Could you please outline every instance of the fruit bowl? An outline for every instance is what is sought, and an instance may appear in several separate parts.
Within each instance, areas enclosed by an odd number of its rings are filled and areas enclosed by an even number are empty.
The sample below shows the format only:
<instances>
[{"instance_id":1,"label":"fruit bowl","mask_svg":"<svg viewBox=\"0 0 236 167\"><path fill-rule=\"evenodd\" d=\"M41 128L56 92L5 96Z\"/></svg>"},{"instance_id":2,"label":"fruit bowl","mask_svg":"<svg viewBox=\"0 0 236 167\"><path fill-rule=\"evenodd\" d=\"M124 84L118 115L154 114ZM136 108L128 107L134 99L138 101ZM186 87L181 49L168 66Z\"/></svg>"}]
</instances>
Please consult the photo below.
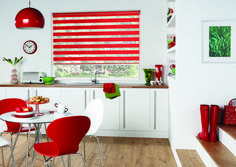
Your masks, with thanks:
<instances>
[{"instance_id":1,"label":"fruit bowl","mask_svg":"<svg viewBox=\"0 0 236 167\"><path fill-rule=\"evenodd\" d=\"M54 77L43 77L43 81L46 82L43 84L50 85L51 85L54 80Z\"/></svg>"},{"instance_id":2,"label":"fruit bowl","mask_svg":"<svg viewBox=\"0 0 236 167\"><path fill-rule=\"evenodd\" d=\"M20 112L15 112L13 116L17 118L30 118L35 116L35 112L34 111L30 111L28 112L24 112L18 113Z\"/></svg>"}]
</instances>

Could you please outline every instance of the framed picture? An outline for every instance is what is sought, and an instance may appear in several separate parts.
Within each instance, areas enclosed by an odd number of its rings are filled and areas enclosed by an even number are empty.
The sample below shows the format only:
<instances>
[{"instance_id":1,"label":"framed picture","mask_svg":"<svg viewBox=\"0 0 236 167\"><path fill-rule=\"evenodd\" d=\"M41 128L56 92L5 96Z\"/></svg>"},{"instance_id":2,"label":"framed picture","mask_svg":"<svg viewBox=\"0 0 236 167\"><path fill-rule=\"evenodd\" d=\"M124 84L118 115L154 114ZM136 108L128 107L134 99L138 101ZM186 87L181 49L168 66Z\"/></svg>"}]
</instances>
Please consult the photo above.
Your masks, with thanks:
<instances>
[{"instance_id":1,"label":"framed picture","mask_svg":"<svg viewBox=\"0 0 236 167\"><path fill-rule=\"evenodd\" d=\"M235 46L236 42L236 36L233 35L236 34L236 21L203 21L202 24L202 28L203 34L202 39L203 43L202 48L203 51L202 56L202 62L205 63L236 63L236 52L235 47L233 48L232 46Z\"/></svg>"}]
</instances>

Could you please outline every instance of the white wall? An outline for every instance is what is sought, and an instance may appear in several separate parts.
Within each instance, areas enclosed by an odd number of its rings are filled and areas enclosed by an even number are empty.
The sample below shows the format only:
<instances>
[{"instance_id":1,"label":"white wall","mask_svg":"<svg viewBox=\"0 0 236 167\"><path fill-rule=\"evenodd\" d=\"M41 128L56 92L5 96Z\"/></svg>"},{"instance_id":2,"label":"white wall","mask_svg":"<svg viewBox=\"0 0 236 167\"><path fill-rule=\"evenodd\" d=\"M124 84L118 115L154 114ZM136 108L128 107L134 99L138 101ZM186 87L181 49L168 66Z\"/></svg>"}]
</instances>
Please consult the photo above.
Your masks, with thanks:
<instances>
[{"instance_id":1,"label":"white wall","mask_svg":"<svg viewBox=\"0 0 236 167\"><path fill-rule=\"evenodd\" d=\"M199 108L200 104L216 104L222 106L228 103L228 101L236 96L236 88L235 90L236 80L235 74L236 68L236 64L202 64L202 39L201 20L223 20L236 19L235 11L236 1L232 0L177 0L176 4L177 12L177 20L176 25L177 39L176 74L176 85L177 93L175 107L176 110L172 111L176 117L172 136L174 148L194 148L193 140L197 134L197 133L201 131L200 114ZM232 38L236 38L236 36L232 34Z\"/></svg>"},{"instance_id":2,"label":"white wall","mask_svg":"<svg viewBox=\"0 0 236 167\"><path fill-rule=\"evenodd\" d=\"M141 16L140 23L141 21L140 48L141 52L140 59L140 69L145 68L154 68L155 64L166 64L166 54L165 50L166 46L166 30L165 26L166 20L166 0L150 0L146 1L142 0L79 0L31 0L31 6L41 11L45 18L45 28L42 30L18 30L15 28L14 21L16 14L22 9L28 6L28 0L10 0L8 1L0 1L0 13L1 11L0 20L1 20L0 43L1 53L0 58L5 57L13 58L16 56L24 56L23 63L17 67L19 73L24 69L32 69L43 70L49 75L51 75L52 53L52 31L51 16L53 12L73 12L96 11L113 11L136 10L141 10ZM0 83L5 83L9 81L9 78L11 67L8 63L0 61ZM28 55L23 52L23 43L27 40L33 40L37 42L38 46L38 51L33 55ZM141 76L139 81L145 83L143 71L141 69L140 72Z\"/></svg>"}]
</instances>

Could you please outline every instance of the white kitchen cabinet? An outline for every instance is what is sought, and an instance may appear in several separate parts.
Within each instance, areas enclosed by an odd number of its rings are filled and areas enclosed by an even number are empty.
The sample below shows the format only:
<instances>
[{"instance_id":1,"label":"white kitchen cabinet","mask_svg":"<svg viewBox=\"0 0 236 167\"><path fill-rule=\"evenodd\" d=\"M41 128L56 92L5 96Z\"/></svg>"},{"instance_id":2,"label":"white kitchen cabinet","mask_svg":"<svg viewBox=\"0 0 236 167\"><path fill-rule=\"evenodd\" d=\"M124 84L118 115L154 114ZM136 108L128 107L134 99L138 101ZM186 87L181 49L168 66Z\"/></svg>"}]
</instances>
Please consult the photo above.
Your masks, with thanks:
<instances>
[{"instance_id":1,"label":"white kitchen cabinet","mask_svg":"<svg viewBox=\"0 0 236 167\"><path fill-rule=\"evenodd\" d=\"M61 95L62 103L65 104L68 109L68 111L73 113L76 114L80 114L84 112L87 104L89 91L85 88L62 88L61 91Z\"/></svg>"},{"instance_id":2,"label":"white kitchen cabinet","mask_svg":"<svg viewBox=\"0 0 236 167\"><path fill-rule=\"evenodd\" d=\"M118 97L114 99L108 99L106 98L102 88L98 88L94 89L91 89L90 92L90 99L100 98L99 99L103 100L104 104L104 108L103 121L99 129L108 130L119 130L119 122L120 104L119 106L120 101L120 97Z\"/></svg>"},{"instance_id":3,"label":"white kitchen cabinet","mask_svg":"<svg viewBox=\"0 0 236 167\"><path fill-rule=\"evenodd\" d=\"M6 96L6 89L8 88L4 87L1 87L0 90L0 100L4 99Z\"/></svg>"},{"instance_id":4,"label":"white kitchen cabinet","mask_svg":"<svg viewBox=\"0 0 236 167\"><path fill-rule=\"evenodd\" d=\"M10 87L12 88L7 88L6 91L6 98L19 98L25 100L29 97L28 96L29 88L19 87Z\"/></svg>"},{"instance_id":5,"label":"white kitchen cabinet","mask_svg":"<svg viewBox=\"0 0 236 167\"><path fill-rule=\"evenodd\" d=\"M120 88L121 96L111 100L106 98L102 88L87 88L43 87L10 87L6 88L2 87L0 90L0 98L16 98L27 99L36 95L50 98L50 102L47 104L43 104L39 106L40 110L48 109L55 110L54 102L60 102L66 105L70 112L76 114L80 114L84 112L87 105L92 99L98 98L104 101L104 110L103 121L96 135L107 136L134 137L154 137L167 138L169 133L169 112L168 93L168 89L164 88ZM44 125L40 131L44 134L45 132Z\"/></svg>"},{"instance_id":6,"label":"white kitchen cabinet","mask_svg":"<svg viewBox=\"0 0 236 167\"><path fill-rule=\"evenodd\" d=\"M168 93L168 89L153 89L150 91L151 95L151 130L153 130L161 132L168 132L169 128L169 112Z\"/></svg>"},{"instance_id":7,"label":"white kitchen cabinet","mask_svg":"<svg viewBox=\"0 0 236 167\"><path fill-rule=\"evenodd\" d=\"M122 97L121 110L122 108L121 116L120 127L123 131L124 130L147 131L150 130L150 93L149 89L138 89L132 88L130 89L121 89Z\"/></svg>"}]
</instances>

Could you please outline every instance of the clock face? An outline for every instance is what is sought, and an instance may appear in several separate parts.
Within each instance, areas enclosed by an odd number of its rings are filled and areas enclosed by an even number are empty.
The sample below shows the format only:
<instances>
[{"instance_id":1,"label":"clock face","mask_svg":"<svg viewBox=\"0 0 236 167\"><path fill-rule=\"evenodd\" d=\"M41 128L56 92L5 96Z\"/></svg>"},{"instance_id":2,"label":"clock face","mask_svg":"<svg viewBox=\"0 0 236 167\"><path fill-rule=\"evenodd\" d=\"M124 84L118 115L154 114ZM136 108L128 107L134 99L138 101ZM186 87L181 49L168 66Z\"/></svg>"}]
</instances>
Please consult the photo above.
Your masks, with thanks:
<instances>
[{"instance_id":1,"label":"clock face","mask_svg":"<svg viewBox=\"0 0 236 167\"><path fill-rule=\"evenodd\" d=\"M30 40L29 40L25 42L23 46L23 50L26 52L24 53L31 54L35 53L37 49L37 45L34 41Z\"/></svg>"}]
</instances>

